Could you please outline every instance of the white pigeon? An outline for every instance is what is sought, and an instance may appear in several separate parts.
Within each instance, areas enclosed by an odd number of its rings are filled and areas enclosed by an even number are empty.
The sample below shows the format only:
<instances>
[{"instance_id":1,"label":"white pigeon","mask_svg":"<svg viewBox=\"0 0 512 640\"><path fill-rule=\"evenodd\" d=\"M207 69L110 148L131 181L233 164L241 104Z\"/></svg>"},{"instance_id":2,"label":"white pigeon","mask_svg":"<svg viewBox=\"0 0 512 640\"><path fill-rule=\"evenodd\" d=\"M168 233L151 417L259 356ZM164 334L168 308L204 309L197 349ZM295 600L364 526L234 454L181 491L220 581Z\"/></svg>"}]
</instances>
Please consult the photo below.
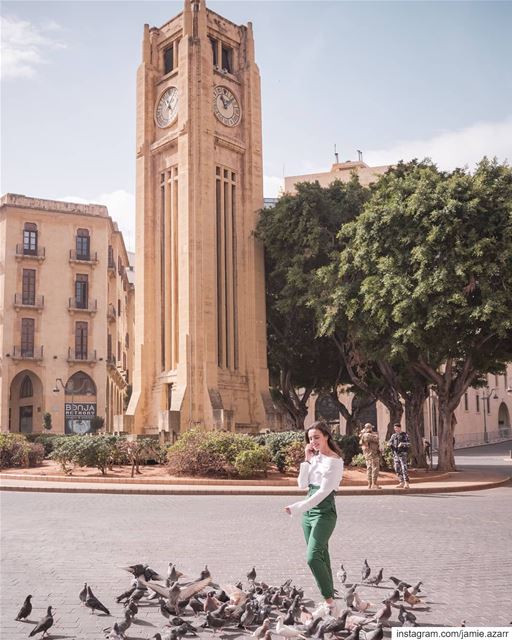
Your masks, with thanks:
<instances>
[{"instance_id":1,"label":"white pigeon","mask_svg":"<svg viewBox=\"0 0 512 640\"><path fill-rule=\"evenodd\" d=\"M276 622L276 633L282 637L287 638L301 638L305 639L305 636L301 634L299 630L293 627L289 626L283 624L283 616L278 616Z\"/></svg>"},{"instance_id":2,"label":"white pigeon","mask_svg":"<svg viewBox=\"0 0 512 640\"><path fill-rule=\"evenodd\" d=\"M362 613L366 611L368 609L373 606L371 602L362 600L356 590L354 594L354 601L355 607L358 611Z\"/></svg>"},{"instance_id":3,"label":"white pigeon","mask_svg":"<svg viewBox=\"0 0 512 640\"><path fill-rule=\"evenodd\" d=\"M345 624L345 629L351 631L355 630L356 627L361 626L369 621L367 617L354 615L349 615L351 616L347 616Z\"/></svg>"}]
</instances>

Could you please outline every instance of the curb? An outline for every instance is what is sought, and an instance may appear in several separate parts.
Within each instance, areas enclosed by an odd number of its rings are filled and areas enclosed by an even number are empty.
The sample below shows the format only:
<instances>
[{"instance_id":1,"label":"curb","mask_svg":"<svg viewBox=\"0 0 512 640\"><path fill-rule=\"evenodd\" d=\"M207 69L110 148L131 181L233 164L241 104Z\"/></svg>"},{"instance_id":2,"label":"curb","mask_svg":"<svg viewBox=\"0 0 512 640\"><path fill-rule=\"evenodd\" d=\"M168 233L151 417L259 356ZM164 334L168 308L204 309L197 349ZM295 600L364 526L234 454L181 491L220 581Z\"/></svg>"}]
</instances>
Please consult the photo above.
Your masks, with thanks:
<instances>
[{"instance_id":1,"label":"curb","mask_svg":"<svg viewBox=\"0 0 512 640\"><path fill-rule=\"evenodd\" d=\"M250 490L249 487L227 487L213 486L207 489L198 486L190 487L159 488L103 487L40 486L14 485L0 485L0 491L60 493L86 493L133 495L218 495L271 496L300 496L303 492L298 489L275 488L271 491L269 486ZM373 491L355 488L342 489L337 492L337 497L350 496L412 495L440 493L456 493L496 488L508 484L512 479L511 475L503 479L489 482L475 482L462 485L458 484L427 487L412 487L407 490L392 488L385 488Z\"/></svg>"}]
</instances>

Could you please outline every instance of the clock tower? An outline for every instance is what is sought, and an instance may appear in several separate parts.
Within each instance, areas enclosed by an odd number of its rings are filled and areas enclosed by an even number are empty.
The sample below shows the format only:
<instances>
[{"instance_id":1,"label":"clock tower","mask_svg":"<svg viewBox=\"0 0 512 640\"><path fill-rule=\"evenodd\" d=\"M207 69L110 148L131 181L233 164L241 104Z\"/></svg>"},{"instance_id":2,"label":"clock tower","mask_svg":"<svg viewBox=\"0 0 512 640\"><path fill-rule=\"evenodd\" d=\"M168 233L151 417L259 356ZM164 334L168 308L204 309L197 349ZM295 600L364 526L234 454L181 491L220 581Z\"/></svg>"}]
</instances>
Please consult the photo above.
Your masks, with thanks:
<instances>
[{"instance_id":1,"label":"clock tower","mask_svg":"<svg viewBox=\"0 0 512 640\"><path fill-rule=\"evenodd\" d=\"M159 28L144 26L141 64L137 73L137 125L135 363L132 395L127 414L134 434L168 432L170 439L194 425L252 433L273 425L274 411L268 388L263 250L253 233L263 203L260 80L255 58L252 25L239 26L206 8L204 0L185 0L183 12Z\"/></svg>"}]
</instances>

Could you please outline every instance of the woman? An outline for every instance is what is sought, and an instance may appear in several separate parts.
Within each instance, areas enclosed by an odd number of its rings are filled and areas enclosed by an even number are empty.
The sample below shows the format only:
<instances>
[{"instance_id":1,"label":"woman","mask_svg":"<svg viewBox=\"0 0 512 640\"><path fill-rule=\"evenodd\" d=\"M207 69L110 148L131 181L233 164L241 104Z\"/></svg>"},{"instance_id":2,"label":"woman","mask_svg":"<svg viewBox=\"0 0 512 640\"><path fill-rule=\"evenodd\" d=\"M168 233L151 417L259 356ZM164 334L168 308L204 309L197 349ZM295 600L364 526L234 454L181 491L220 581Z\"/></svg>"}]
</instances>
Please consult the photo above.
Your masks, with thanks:
<instances>
[{"instance_id":1,"label":"woman","mask_svg":"<svg viewBox=\"0 0 512 640\"><path fill-rule=\"evenodd\" d=\"M343 465L342 452L334 441L326 424L320 421L310 426L305 433L305 460L300 466L298 484L300 488L309 488L307 498L284 508L291 517L302 514L302 525L307 545L307 561L322 595L331 611L335 609L333 579L328 547L328 543L336 524L337 516L335 504L335 493L341 481L343 473Z\"/></svg>"}]
</instances>

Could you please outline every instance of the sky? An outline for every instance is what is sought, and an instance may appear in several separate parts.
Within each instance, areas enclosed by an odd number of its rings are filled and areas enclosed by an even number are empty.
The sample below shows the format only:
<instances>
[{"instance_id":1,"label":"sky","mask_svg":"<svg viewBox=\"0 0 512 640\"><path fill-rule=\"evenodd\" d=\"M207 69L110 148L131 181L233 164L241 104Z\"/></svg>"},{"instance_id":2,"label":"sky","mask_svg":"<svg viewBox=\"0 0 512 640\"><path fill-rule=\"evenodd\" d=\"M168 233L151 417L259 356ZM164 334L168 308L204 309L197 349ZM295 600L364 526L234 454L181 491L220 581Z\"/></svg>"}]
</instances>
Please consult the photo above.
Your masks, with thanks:
<instances>
[{"instance_id":1,"label":"sky","mask_svg":"<svg viewBox=\"0 0 512 640\"><path fill-rule=\"evenodd\" d=\"M261 72L265 196L277 196L285 176L328 171L334 160L335 143L341 161L356 159L360 149L367 165L379 165L428 156L444 170L466 165L471 169L485 155L512 162L512 2L416 1L279 1L275 0L207 2L208 7L240 25L253 21L257 62ZM34 197L104 203L122 228L128 248L134 249L135 129L135 82L144 22L158 27L182 10L183 2L143 0L39 1L3 1L1 7L1 40L2 54L0 88L1 159L0 190Z\"/></svg>"}]
</instances>

